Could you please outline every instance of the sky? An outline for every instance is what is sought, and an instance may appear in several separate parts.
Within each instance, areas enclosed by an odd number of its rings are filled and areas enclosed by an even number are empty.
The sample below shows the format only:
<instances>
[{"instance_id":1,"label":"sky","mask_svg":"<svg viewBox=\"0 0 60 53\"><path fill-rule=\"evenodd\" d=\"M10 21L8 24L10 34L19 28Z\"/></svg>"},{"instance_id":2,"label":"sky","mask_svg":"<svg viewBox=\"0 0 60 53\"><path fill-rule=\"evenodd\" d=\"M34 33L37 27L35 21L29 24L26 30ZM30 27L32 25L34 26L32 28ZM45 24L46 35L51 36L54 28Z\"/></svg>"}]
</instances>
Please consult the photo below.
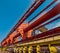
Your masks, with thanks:
<instances>
[{"instance_id":1,"label":"sky","mask_svg":"<svg viewBox=\"0 0 60 53\"><path fill-rule=\"evenodd\" d=\"M33 2L32 0L0 0L0 42L6 37L9 32L18 21L26 11L27 9L28 11L28 9L31 5Z\"/></svg>"},{"instance_id":2,"label":"sky","mask_svg":"<svg viewBox=\"0 0 60 53\"><path fill-rule=\"evenodd\" d=\"M18 21L24 14L32 4L33 4L34 0L0 0L0 42L4 39L13 27L14 25L15 27L15 25ZM46 0L45 1L33 14L29 17L28 18L25 22L27 22L31 19L41 11L49 4L54 0L48 0L50 1ZM55 27L60 26L60 19L58 19L58 20L54 22L55 24L55 25L52 23L53 24L49 24L52 26L48 26L50 25L45 26L50 29L51 29L51 27L53 28L55 26ZM50 10L52 9L50 8L52 8L58 3L56 3L53 5L44 12L43 11L42 15ZM59 15L60 15L60 14L59 13ZM40 16L41 16L41 15L40 14ZM37 17L37 19L38 19L38 18ZM59 0L59 1L60 1L60 0Z\"/></svg>"}]
</instances>

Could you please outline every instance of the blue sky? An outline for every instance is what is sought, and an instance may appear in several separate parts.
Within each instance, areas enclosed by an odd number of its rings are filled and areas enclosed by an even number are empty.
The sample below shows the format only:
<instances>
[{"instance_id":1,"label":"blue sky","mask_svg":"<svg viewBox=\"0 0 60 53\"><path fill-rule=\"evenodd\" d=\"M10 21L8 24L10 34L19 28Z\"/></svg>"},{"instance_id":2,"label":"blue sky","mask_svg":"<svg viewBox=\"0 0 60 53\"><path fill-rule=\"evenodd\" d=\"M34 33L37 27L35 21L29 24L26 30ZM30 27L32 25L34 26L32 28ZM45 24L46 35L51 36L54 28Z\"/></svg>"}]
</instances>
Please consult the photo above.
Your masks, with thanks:
<instances>
[{"instance_id":1,"label":"blue sky","mask_svg":"<svg viewBox=\"0 0 60 53\"><path fill-rule=\"evenodd\" d=\"M18 21L21 17L31 5L33 2L32 0L0 0L0 41L2 41L13 27Z\"/></svg>"},{"instance_id":2,"label":"blue sky","mask_svg":"<svg viewBox=\"0 0 60 53\"><path fill-rule=\"evenodd\" d=\"M0 42L6 37L9 32L18 21L26 11L27 9L28 11L28 9L34 1L32 0L0 0ZM46 0L45 1L32 15L26 20L26 22L30 20L30 19L34 17L34 15L36 15L44 8L50 3L54 0L48 0L50 1ZM53 8L56 4L55 2L55 4L45 11L46 13L49 9L50 11L50 8ZM60 22L60 18L59 21L54 22L54 23L58 23L58 27ZM48 27L50 26L49 25L45 27L50 28L52 27ZM52 24L54 28L55 24L54 26L52 22L51 26Z\"/></svg>"}]
</instances>

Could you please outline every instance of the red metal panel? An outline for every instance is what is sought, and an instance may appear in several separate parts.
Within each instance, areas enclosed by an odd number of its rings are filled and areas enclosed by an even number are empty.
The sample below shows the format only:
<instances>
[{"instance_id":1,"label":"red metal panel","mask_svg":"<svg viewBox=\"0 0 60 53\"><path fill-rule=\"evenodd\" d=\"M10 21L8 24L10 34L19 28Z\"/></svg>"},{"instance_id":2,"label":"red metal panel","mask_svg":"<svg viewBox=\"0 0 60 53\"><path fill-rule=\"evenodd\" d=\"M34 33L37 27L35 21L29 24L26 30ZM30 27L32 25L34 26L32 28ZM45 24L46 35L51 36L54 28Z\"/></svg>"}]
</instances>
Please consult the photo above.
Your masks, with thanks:
<instances>
[{"instance_id":1,"label":"red metal panel","mask_svg":"<svg viewBox=\"0 0 60 53\"><path fill-rule=\"evenodd\" d=\"M28 42L33 40L37 40L46 38L51 37L57 36L57 34L60 34L60 27L59 27L52 29L43 33L36 35L32 37L28 38L25 39L15 43L15 44L18 43L23 42L21 43L25 42ZM44 38L42 38L43 36Z\"/></svg>"},{"instance_id":2,"label":"red metal panel","mask_svg":"<svg viewBox=\"0 0 60 53\"><path fill-rule=\"evenodd\" d=\"M36 30L49 24L60 18L60 16L56 18L42 25L38 26L32 30Z\"/></svg>"},{"instance_id":3,"label":"red metal panel","mask_svg":"<svg viewBox=\"0 0 60 53\"><path fill-rule=\"evenodd\" d=\"M26 32L32 29L40 24L41 24L48 20L52 18L58 14L60 13L60 3L58 3L54 8L45 14L41 17L31 24L30 23L30 27L29 25L28 27L24 29L24 32Z\"/></svg>"},{"instance_id":4,"label":"red metal panel","mask_svg":"<svg viewBox=\"0 0 60 53\"><path fill-rule=\"evenodd\" d=\"M57 1L58 0L55 0L46 7L38 14L34 17L27 23L30 23L32 21L44 11Z\"/></svg>"},{"instance_id":5,"label":"red metal panel","mask_svg":"<svg viewBox=\"0 0 60 53\"><path fill-rule=\"evenodd\" d=\"M34 39L34 40L37 39L37 41L39 37L40 38L44 37L44 38L53 37L55 35L56 37L56 34L60 34L60 27L59 27L52 29L43 33L37 35L30 38L28 38L22 41L24 42L25 41L29 41L30 39L30 41ZM48 37L46 37L46 36L47 36Z\"/></svg>"}]
</instances>

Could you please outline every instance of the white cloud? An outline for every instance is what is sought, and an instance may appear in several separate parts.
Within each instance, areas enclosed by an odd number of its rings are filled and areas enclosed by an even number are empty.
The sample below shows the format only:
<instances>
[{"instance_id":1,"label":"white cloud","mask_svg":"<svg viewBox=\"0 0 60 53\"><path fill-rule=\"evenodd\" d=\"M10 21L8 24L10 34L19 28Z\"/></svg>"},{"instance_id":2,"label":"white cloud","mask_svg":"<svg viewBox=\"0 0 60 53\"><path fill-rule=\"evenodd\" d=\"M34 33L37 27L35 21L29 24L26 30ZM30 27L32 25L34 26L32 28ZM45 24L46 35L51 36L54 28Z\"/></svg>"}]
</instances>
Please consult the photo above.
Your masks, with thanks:
<instances>
[{"instance_id":1,"label":"white cloud","mask_svg":"<svg viewBox=\"0 0 60 53\"><path fill-rule=\"evenodd\" d=\"M60 0L58 0L57 3L59 3L60 1Z\"/></svg>"},{"instance_id":2,"label":"white cloud","mask_svg":"<svg viewBox=\"0 0 60 53\"><path fill-rule=\"evenodd\" d=\"M59 22L52 28L60 27L60 22Z\"/></svg>"}]
</instances>

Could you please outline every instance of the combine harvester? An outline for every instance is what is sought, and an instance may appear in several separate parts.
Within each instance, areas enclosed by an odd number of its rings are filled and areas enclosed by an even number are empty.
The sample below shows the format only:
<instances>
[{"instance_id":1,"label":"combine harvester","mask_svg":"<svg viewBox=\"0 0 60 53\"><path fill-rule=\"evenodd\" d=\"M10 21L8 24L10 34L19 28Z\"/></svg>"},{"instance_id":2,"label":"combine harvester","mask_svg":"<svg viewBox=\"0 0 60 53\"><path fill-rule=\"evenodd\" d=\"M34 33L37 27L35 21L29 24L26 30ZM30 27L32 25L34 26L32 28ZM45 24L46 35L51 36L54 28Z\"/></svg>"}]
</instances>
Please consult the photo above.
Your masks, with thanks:
<instances>
[{"instance_id":1,"label":"combine harvester","mask_svg":"<svg viewBox=\"0 0 60 53\"><path fill-rule=\"evenodd\" d=\"M33 12L34 14L35 9L36 11L38 7L42 5L40 4L42 4L46 1L44 0L36 0L28 10L22 17L19 21L10 32L7 36L1 43L2 47L5 48L12 48L10 49L14 48L16 51L16 53L18 53L19 50L19 53L60 53L60 27L57 27L50 30L47 28L45 26L57 20L58 19L60 19L60 16L59 16L55 18L54 17L60 14L60 2L57 1L59 0L54 0L40 12L27 23L23 23ZM55 8L53 8L46 13L40 17L38 16L42 13L48 8L54 4L54 3L58 3L53 7ZM37 19L33 22L32 21L37 17L39 18Z\"/></svg>"}]
</instances>

